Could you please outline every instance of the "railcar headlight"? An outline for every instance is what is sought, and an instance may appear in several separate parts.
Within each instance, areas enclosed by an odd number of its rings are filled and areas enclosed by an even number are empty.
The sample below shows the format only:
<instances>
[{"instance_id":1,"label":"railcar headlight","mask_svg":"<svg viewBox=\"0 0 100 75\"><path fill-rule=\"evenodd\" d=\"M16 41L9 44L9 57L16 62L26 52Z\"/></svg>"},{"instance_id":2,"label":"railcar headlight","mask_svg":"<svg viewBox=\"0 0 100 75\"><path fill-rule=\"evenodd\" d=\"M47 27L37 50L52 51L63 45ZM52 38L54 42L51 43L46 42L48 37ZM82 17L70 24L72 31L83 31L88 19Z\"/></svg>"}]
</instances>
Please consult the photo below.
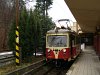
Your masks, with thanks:
<instances>
[{"instance_id":1,"label":"railcar headlight","mask_svg":"<svg viewBox=\"0 0 100 75\"><path fill-rule=\"evenodd\" d=\"M66 52L66 49L63 49L63 52Z\"/></svg>"},{"instance_id":2,"label":"railcar headlight","mask_svg":"<svg viewBox=\"0 0 100 75\"><path fill-rule=\"evenodd\" d=\"M48 53L49 52L52 50L48 49Z\"/></svg>"}]
</instances>

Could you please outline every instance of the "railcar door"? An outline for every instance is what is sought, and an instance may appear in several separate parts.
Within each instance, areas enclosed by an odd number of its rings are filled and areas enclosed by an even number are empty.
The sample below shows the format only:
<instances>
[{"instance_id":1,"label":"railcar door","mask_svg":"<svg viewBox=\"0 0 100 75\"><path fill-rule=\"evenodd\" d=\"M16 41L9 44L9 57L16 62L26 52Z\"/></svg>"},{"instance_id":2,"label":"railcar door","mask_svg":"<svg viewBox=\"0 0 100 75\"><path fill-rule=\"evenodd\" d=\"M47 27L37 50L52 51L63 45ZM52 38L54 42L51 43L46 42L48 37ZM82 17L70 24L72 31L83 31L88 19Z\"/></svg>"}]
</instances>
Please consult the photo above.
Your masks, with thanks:
<instances>
[{"instance_id":1,"label":"railcar door","mask_svg":"<svg viewBox=\"0 0 100 75\"><path fill-rule=\"evenodd\" d=\"M71 57L72 59L74 55L73 50L73 48L75 44L75 36L72 34L71 33L69 38L70 38L69 44L70 46L70 52L71 50L70 54L71 52Z\"/></svg>"}]
</instances>

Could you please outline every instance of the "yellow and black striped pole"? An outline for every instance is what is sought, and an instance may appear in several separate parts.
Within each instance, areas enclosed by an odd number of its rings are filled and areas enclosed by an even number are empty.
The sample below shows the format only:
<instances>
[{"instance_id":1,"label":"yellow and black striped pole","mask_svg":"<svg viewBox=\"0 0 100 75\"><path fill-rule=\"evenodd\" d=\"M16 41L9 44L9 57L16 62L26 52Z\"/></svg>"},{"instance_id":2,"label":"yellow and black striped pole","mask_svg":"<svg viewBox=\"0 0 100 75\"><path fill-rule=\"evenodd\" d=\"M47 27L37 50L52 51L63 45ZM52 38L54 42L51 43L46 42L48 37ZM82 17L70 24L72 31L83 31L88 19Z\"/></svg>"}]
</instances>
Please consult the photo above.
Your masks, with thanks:
<instances>
[{"instance_id":1,"label":"yellow and black striped pole","mask_svg":"<svg viewBox=\"0 0 100 75\"><path fill-rule=\"evenodd\" d=\"M16 52L15 57L16 55L16 60L15 61L17 66L20 66L20 54L19 41L19 26L18 28L19 24L18 26L19 18L19 0L16 0L16 32L15 30L16 36Z\"/></svg>"},{"instance_id":2,"label":"yellow and black striped pole","mask_svg":"<svg viewBox=\"0 0 100 75\"><path fill-rule=\"evenodd\" d=\"M16 65L19 66L20 64L20 53L19 49L20 51L19 44L19 34L18 27L17 25L16 32L16 56L15 54L16 58Z\"/></svg>"}]
</instances>

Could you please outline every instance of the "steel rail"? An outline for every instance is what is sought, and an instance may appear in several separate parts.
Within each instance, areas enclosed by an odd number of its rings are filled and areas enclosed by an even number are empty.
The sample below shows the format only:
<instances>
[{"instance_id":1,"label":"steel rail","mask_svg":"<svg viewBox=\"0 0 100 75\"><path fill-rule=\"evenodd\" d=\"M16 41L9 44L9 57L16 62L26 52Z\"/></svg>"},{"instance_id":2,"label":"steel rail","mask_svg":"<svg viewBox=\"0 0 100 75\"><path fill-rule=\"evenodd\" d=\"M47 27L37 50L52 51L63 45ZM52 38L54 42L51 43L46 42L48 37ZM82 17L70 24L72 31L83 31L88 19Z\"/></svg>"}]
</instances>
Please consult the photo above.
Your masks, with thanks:
<instances>
[{"instance_id":1,"label":"steel rail","mask_svg":"<svg viewBox=\"0 0 100 75\"><path fill-rule=\"evenodd\" d=\"M8 73L5 75L26 75L30 72L32 71L30 70L34 70L33 69L41 67L41 64L42 66L44 62L45 63L44 61L46 60L44 59L42 60L41 60L37 62L23 68L18 69Z\"/></svg>"}]
</instances>

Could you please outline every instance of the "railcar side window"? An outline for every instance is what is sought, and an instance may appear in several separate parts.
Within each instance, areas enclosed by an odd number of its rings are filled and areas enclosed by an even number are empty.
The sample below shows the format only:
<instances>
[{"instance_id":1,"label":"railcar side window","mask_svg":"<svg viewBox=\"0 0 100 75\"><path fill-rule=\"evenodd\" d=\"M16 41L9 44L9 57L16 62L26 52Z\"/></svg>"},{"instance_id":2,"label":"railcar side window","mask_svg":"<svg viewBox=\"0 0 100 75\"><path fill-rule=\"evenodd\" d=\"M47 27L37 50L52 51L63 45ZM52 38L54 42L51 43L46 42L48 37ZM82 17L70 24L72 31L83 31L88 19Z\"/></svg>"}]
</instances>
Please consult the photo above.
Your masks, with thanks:
<instances>
[{"instance_id":1,"label":"railcar side window","mask_svg":"<svg viewBox=\"0 0 100 75\"><path fill-rule=\"evenodd\" d=\"M75 44L75 36L74 35L70 35L70 37L72 42L72 46L76 45Z\"/></svg>"},{"instance_id":2,"label":"railcar side window","mask_svg":"<svg viewBox=\"0 0 100 75\"><path fill-rule=\"evenodd\" d=\"M47 42L49 47L66 47L67 45L67 36L63 35L51 35L47 37Z\"/></svg>"},{"instance_id":3,"label":"railcar side window","mask_svg":"<svg viewBox=\"0 0 100 75\"><path fill-rule=\"evenodd\" d=\"M76 39L76 44L80 44L80 37L77 36Z\"/></svg>"}]
</instances>

